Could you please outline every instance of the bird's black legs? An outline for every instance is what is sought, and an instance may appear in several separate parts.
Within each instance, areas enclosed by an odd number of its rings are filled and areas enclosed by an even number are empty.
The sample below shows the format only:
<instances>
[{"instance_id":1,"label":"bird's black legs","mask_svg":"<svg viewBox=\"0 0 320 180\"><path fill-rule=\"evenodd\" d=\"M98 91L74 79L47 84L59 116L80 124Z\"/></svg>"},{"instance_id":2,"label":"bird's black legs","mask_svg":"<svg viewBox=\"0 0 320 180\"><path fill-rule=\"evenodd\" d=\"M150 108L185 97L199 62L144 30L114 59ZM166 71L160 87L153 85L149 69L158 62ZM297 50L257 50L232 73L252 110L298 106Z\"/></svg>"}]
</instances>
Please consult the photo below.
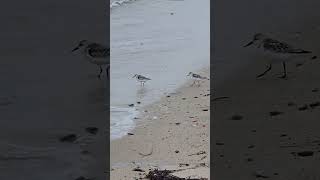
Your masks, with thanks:
<instances>
[{"instance_id":1,"label":"bird's black legs","mask_svg":"<svg viewBox=\"0 0 320 180\"><path fill-rule=\"evenodd\" d=\"M270 64L267 70L266 70L261 74L256 77L258 78L264 76L265 74L271 70L272 66L271 64Z\"/></svg>"},{"instance_id":2,"label":"bird's black legs","mask_svg":"<svg viewBox=\"0 0 320 180\"><path fill-rule=\"evenodd\" d=\"M196 80L194 80L194 82L190 85L193 86L194 86L196 82Z\"/></svg>"},{"instance_id":3,"label":"bird's black legs","mask_svg":"<svg viewBox=\"0 0 320 180\"><path fill-rule=\"evenodd\" d=\"M110 77L110 65L108 65L106 71L107 71L107 75L109 79Z\"/></svg>"},{"instance_id":4,"label":"bird's black legs","mask_svg":"<svg viewBox=\"0 0 320 180\"><path fill-rule=\"evenodd\" d=\"M286 78L287 74L286 70L286 66L285 62L283 62L283 66L284 72L283 76L279 77L282 78Z\"/></svg>"},{"instance_id":5,"label":"bird's black legs","mask_svg":"<svg viewBox=\"0 0 320 180\"><path fill-rule=\"evenodd\" d=\"M101 65L99 66L100 70L100 73L98 74L98 78L101 79L102 69Z\"/></svg>"}]
</instances>

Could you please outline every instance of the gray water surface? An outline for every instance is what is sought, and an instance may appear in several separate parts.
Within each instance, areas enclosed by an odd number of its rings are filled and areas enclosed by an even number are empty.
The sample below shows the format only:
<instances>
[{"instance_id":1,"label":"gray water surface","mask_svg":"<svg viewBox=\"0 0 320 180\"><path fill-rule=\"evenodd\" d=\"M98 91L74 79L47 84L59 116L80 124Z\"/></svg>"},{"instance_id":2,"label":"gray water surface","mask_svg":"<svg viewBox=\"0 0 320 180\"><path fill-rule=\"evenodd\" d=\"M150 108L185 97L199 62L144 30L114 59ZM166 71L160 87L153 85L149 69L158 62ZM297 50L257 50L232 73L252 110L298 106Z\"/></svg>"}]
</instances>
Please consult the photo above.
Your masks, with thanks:
<instances>
[{"instance_id":1,"label":"gray water surface","mask_svg":"<svg viewBox=\"0 0 320 180\"><path fill-rule=\"evenodd\" d=\"M111 14L111 86L111 139L119 138L124 135L134 127L134 117L139 116L134 106L129 108L128 104L135 104L141 101L140 108L156 101L167 93L173 92L177 88L186 82L188 72L192 71L196 71L204 67L209 67L210 47L210 21L209 0L186 0L182 1L144 0L137 0L112 9ZM140 74L153 79L141 87L136 80L131 77L135 74Z\"/></svg>"}]
</instances>

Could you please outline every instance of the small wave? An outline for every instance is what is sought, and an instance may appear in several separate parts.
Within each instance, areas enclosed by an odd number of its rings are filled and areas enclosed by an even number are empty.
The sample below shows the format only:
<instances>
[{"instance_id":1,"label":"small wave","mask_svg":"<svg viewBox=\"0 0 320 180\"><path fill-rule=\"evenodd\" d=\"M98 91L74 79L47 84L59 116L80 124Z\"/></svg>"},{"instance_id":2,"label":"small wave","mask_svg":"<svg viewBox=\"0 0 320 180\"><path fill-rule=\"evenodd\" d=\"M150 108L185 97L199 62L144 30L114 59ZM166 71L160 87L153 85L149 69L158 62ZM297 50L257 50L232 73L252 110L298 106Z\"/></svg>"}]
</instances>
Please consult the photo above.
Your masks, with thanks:
<instances>
[{"instance_id":1,"label":"small wave","mask_svg":"<svg viewBox=\"0 0 320 180\"><path fill-rule=\"evenodd\" d=\"M137 0L115 0L117 1L110 2L110 9L120 6L124 4L129 3Z\"/></svg>"},{"instance_id":2,"label":"small wave","mask_svg":"<svg viewBox=\"0 0 320 180\"><path fill-rule=\"evenodd\" d=\"M133 129L134 125L134 118L137 117L138 113L134 108L116 107L110 107L111 117L111 132L110 137L111 135L111 140L117 139L122 137L126 135L129 131Z\"/></svg>"}]
</instances>

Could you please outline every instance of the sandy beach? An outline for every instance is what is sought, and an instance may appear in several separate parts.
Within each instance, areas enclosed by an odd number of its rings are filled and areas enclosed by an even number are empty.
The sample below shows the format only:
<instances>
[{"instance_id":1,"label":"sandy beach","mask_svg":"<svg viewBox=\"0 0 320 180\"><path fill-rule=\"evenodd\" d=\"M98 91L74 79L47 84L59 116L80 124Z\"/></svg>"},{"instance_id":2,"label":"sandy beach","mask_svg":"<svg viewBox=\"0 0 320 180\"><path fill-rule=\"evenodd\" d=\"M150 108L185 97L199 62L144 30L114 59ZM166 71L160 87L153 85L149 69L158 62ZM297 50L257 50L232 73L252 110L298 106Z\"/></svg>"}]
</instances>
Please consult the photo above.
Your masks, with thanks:
<instances>
[{"instance_id":1,"label":"sandy beach","mask_svg":"<svg viewBox=\"0 0 320 180\"><path fill-rule=\"evenodd\" d=\"M214 40L213 68L212 72L216 75L214 83L214 96L228 96L228 99L213 102L213 119L211 133L213 147L212 152L212 159L213 179L231 180L236 178L240 180L259 179L319 179L320 175L318 170L319 162L319 124L319 80L320 76L319 71L320 66L319 55L320 25L318 21L320 14L316 9L320 6L319 1L278 1L276 5L270 1L248 1L236 3L232 1L214 1L214 23L215 29ZM252 37L256 32L269 33L275 38L301 48L312 51L312 55L287 64L288 79L278 79L282 74L282 65L278 64L264 77L256 80L256 76L266 70L265 58L250 49L242 48ZM233 6L228 5L233 2ZM234 32L234 27L238 28ZM228 71L228 76L224 74Z\"/></svg>"},{"instance_id":2,"label":"sandy beach","mask_svg":"<svg viewBox=\"0 0 320 180\"><path fill-rule=\"evenodd\" d=\"M34 0L30 1L11 1L2 5L0 10L2 24L0 52L0 80L1 84L0 93L0 141L0 179L31 180L56 179L65 180L76 179L80 177L102 179L106 178L107 163L106 161L108 149L106 138L109 134L104 130L109 128L107 119L108 109L108 84L104 75L102 80L96 79L97 67L84 60L77 54L70 53L80 40L85 39L105 44L109 41L107 12L108 8L107 2L101 1L94 3L82 0L61 1L47 0L43 1ZM88 132L87 127L97 127L96 134ZM60 140L71 134L69 140Z\"/></svg>"},{"instance_id":3,"label":"sandy beach","mask_svg":"<svg viewBox=\"0 0 320 180\"><path fill-rule=\"evenodd\" d=\"M172 174L178 177L205 178L209 178L209 161L210 157L209 150L210 132L209 134L210 120L210 109L209 105L210 95L210 81L204 80L199 87L191 87L192 81L177 89L175 93L168 94L159 101L143 109L143 113L138 118L137 126L129 135L117 140L111 141L110 147L111 179L116 179L123 180L128 179L143 178L148 174L150 170L158 169L181 170ZM209 68L202 70L199 74L209 77Z\"/></svg>"}]
</instances>

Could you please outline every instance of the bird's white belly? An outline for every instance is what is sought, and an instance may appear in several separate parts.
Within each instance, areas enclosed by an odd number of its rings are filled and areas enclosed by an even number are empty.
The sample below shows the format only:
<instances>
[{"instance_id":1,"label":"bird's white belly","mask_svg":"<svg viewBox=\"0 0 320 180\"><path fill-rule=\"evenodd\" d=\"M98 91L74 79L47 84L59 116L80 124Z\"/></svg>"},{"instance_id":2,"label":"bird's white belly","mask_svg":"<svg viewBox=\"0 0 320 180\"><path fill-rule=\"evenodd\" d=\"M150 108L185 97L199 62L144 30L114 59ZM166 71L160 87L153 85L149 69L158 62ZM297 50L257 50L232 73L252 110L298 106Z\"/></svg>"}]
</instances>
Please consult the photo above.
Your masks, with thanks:
<instances>
[{"instance_id":1,"label":"bird's white belly","mask_svg":"<svg viewBox=\"0 0 320 180\"><path fill-rule=\"evenodd\" d=\"M94 58L87 56L84 57L85 60L90 62L94 64L100 65L107 64L108 63L108 59L106 58Z\"/></svg>"},{"instance_id":2,"label":"bird's white belly","mask_svg":"<svg viewBox=\"0 0 320 180\"><path fill-rule=\"evenodd\" d=\"M263 52L266 59L269 63L280 63L290 61L292 59L292 55L285 53L277 53L266 51Z\"/></svg>"}]
</instances>

